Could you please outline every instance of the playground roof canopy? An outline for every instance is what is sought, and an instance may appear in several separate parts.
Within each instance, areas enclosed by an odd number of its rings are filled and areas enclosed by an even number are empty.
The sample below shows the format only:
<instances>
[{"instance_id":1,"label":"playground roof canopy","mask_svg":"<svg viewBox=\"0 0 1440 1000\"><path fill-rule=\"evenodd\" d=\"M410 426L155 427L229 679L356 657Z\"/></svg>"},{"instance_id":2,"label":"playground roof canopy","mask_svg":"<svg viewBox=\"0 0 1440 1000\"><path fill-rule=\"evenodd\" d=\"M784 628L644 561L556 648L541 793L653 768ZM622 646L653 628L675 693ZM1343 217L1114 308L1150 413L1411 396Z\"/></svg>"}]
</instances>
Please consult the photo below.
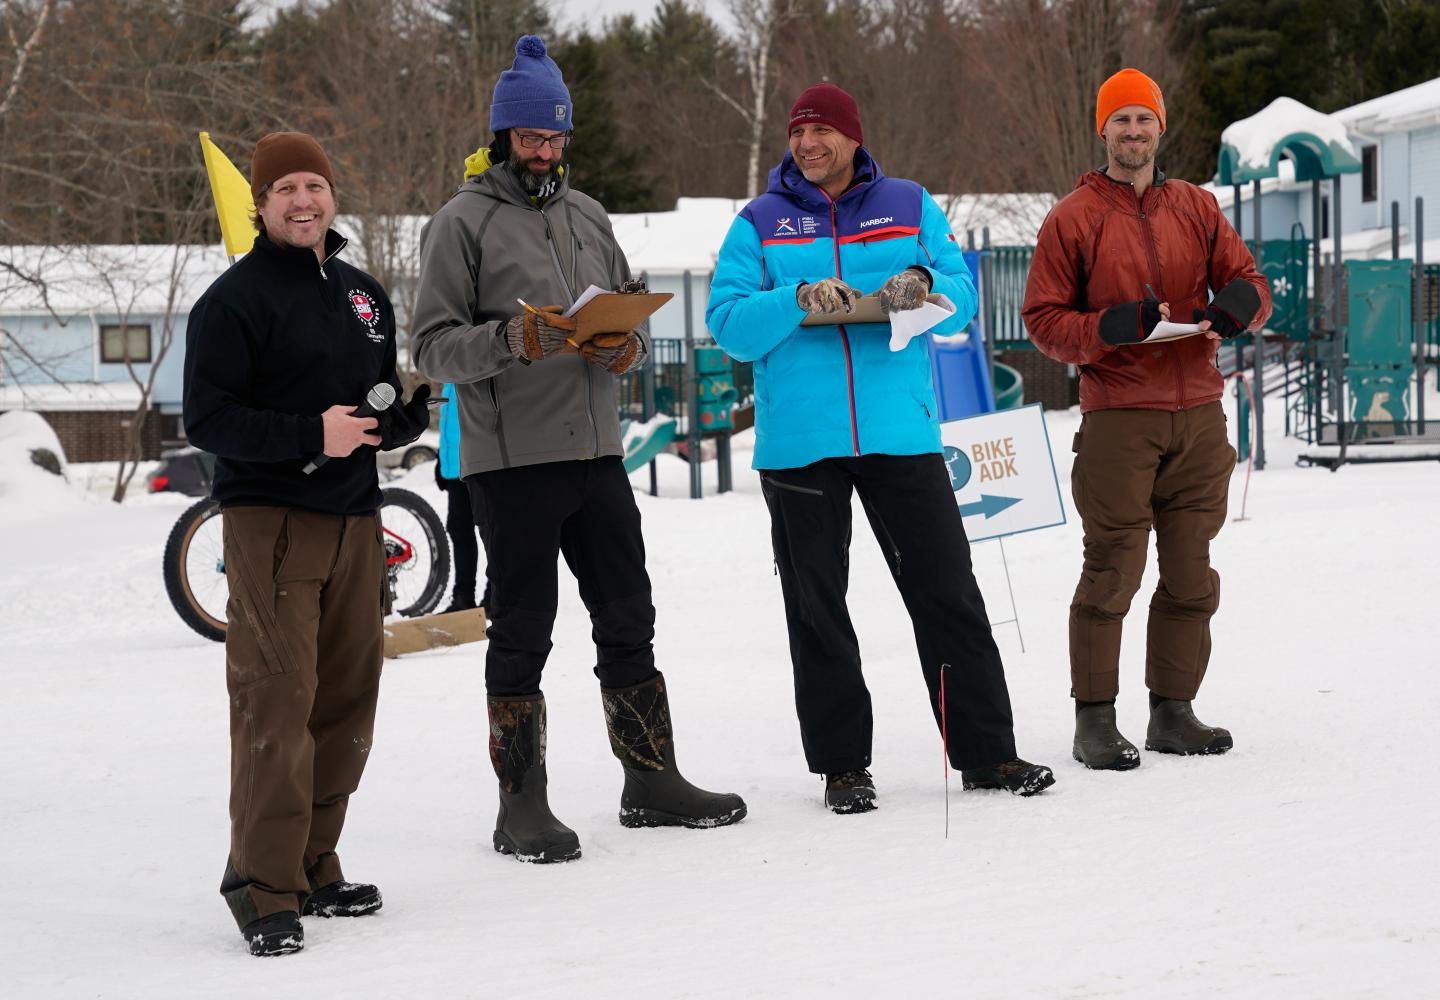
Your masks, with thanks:
<instances>
[{"instance_id":1,"label":"playground roof canopy","mask_svg":"<svg viewBox=\"0 0 1440 1000\"><path fill-rule=\"evenodd\" d=\"M1344 124L1335 117L1317 111L1291 98L1281 97L1254 115L1231 124L1222 133L1216 182L1225 186L1278 177L1280 160L1287 156L1294 162L1296 180L1305 181L1361 171L1361 161Z\"/></svg>"}]
</instances>

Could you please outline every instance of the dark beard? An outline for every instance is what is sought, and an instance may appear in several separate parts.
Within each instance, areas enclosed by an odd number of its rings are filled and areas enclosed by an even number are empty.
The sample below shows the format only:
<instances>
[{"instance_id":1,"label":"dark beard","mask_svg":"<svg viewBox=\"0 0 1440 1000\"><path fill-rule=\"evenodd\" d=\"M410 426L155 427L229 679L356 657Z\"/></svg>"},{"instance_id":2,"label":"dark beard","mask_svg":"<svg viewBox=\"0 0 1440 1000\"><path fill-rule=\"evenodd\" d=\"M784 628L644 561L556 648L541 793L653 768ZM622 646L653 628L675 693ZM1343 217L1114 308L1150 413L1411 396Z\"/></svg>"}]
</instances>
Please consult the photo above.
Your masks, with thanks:
<instances>
[{"instance_id":1,"label":"dark beard","mask_svg":"<svg viewBox=\"0 0 1440 1000\"><path fill-rule=\"evenodd\" d=\"M507 164L519 181L525 193L530 196L543 199L553 193L559 181L559 165L552 166L545 174L537 175L527 167L521 164L515 151L513 149Z\"/></svg>"}]
</instances>

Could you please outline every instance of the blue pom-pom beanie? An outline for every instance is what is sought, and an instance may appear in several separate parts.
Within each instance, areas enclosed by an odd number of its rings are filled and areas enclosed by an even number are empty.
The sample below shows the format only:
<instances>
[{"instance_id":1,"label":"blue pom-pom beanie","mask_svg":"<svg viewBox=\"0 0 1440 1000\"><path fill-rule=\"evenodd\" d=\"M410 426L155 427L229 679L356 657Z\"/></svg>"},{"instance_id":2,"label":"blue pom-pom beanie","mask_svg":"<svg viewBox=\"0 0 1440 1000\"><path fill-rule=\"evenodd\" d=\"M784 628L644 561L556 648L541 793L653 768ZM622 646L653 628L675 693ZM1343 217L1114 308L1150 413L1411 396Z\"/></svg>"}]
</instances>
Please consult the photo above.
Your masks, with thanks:
<instances>
[{"instance_id":1,"label":"blue pom-pom beanie","mask_svg":"<svg viewBox=\"0 0 1440 1000\"><path fill-rule=\"evenodd\" d=\"M501 73L494 90L490 112L490 127L493 132L519 127L568 131L572 129L572 102L559 68L547 54L544 41L537 35L525 35L520 38L515 47L516 56L512 68Z\"/></svg>"}]
</instances>

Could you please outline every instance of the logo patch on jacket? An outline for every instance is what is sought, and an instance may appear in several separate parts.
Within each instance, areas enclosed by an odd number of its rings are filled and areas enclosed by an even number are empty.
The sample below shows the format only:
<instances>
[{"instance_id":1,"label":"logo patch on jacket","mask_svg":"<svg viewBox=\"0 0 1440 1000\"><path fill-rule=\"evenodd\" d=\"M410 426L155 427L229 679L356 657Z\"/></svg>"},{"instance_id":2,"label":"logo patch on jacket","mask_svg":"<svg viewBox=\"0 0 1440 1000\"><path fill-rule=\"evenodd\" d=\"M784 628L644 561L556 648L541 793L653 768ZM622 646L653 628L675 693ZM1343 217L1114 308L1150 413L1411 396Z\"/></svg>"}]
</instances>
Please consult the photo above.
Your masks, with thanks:
<instances>
[{"instance_id":1,"label":"logo patch on jacket","mask_svg":"<svg viewBox=\"0 0 1440 1000\"><path fill-rule=\"evenodd\" d=\"M374 342L382 342L384 338L376 329L378 322L378 310L368 293L357 289L351 289L348 294L353 309L356 315L367 328L367 334Z\"/></svg>"},{"instance_id":2,"label":"logo patch on jacket","mask_svg":"<svg viewBox=\"0 0 1440 1000\"><path fill-rule=\"evenodd\" d=\"M777 218L776 225L776 236L794 236L799 234L793 225L791 218Z\"/></svg>"}]
</instances>

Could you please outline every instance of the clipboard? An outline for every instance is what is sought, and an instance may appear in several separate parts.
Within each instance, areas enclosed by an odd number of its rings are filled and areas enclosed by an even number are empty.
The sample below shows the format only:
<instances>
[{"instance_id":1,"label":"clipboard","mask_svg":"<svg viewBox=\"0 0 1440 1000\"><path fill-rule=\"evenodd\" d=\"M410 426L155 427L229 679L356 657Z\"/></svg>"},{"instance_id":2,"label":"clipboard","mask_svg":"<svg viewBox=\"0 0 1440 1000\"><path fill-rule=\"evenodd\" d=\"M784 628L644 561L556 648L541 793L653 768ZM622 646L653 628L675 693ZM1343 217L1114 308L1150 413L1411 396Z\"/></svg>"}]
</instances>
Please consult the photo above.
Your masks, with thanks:
<instances>
[{"instance_id":1,"label":"clipboard","mask_svg":"<svg viewBox=\"0 0 1440 1000\"><path fill-rule=\"evenodd\" d=\"M868 323L890 323L890 317L881 310L878 293L859 298L856 302L855 307L850 313L841 312L822 314L809 314L801 321L800 326L809 326ZM940 306L943 296L932 292L927 297L927 301Z\"/></svg>"},{"instance_id":2,"label":"clipboard","mask_svg":"<svg viewBox=\"0 0 1440 1000\"><path fill-rule=\"evenodd\" d=\"M608 293L597 295L579 309L574 315L578 327L572 337L576 344L583 344L598 335L629 332L640 325L674 297L673 293L647 293Z\"/></svg>"}]
</instances>

